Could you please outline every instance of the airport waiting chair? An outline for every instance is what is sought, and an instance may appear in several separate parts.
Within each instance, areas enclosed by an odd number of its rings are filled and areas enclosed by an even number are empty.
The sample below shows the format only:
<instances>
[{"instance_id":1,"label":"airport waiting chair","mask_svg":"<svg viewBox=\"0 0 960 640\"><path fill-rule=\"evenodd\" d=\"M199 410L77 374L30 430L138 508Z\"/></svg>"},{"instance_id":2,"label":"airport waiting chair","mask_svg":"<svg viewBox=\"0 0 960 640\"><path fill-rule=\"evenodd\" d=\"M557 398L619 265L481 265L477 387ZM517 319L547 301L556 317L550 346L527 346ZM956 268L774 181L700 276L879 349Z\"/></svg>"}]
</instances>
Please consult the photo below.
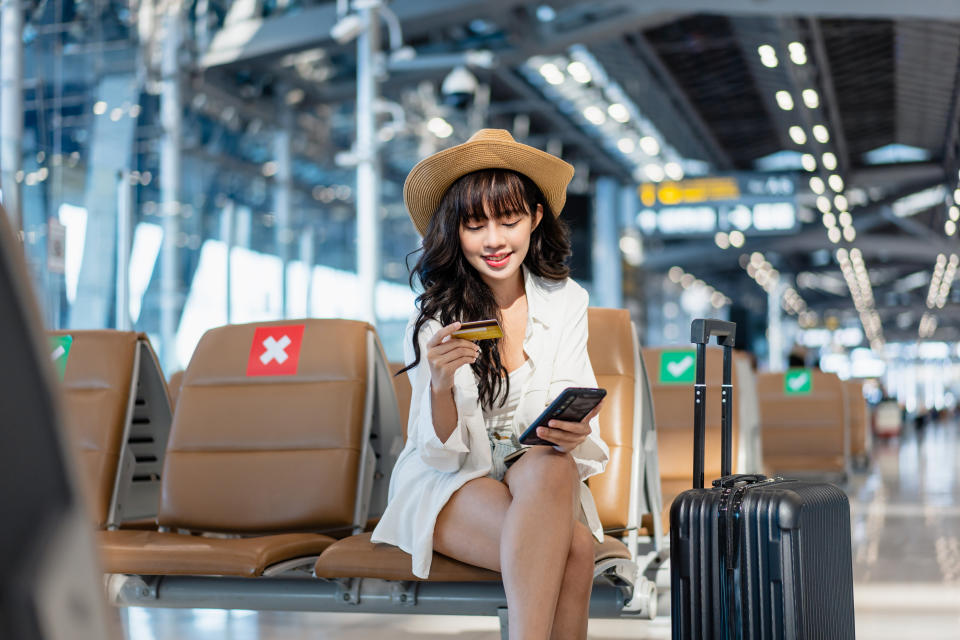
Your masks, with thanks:
<instances>
[{"instance_id":1,"label":"airport waiting chair","mask_svg":"<svg viewBox=\"0 0 960 640\"><path fill-rule=\"evenodd\" d=\"M162 576L203 575L252 577L311 569L316 557L335 540L334 535L363 531L370 516L381 514L386 502L386 480L402 445L400 423L386 362L372 325L350 320L286 321L227 326L208 331L201 339L185 373L164 464L157 531L111 531L101 534L101 547L106 573L134 576L111 581L114 597L126 589L155 593Z\"/></svg>"},{"instance_id":2,"label":"airport waiting chair","mask_svg":"<svg viewBox=\"0 0 960 640\"><path fill-rule=\"evenodd\" d=\"M648 558L640 558L641 536L645 534L650 550L662 543L640 525L644 512L660 510L655 437L652 420L643 425L643 371L637 339L627 311L591 308L588 313L589 335L588 350L598 383L609 391L600 420L601 435L610 447L610 460L605 472L588 480L605 528L611 532L595 549L595 574L601 590L595 588L592 615L619 615L625 608L652 618L656 613L656 586L643 575ZM438 553L434 554L430 578L425 582L412 574L410 556L394 546L371 543L369 532L336 542L322 554L315 566L316 576L336 583L358 605L365 599L387 592L405 593L411 603L422 601L422 594L429 594L430 600L413 608L409 612L504 616L506 604L499 573L461 563ZM375 605L357 610L389 610Z\"/></svg>"},{"instance_id":3,"label":"airport waiting chair","mask_svg":"<svg viewBox=\"0 0 960 640\"><path fill-rule=\"evenodd\" d=\"M643 348L643 358L649 367L658 445L658 454L663 503L661 515L663 529L669 531L669 508L676 496L693 486L693 370L695 359L695 349L684 347ZM707 348L706 367L707 386L704 471L707 484L721 475L721 419L722 349L712 346ZM739 453L744 445L741 438L742 404L753 392L750 379L744 377L740 366L733 367L733 473L741 472L740 462L749 456ZM735 366L741 357L734 357Z\"/></svg>"},{"instance_id":4,"label":"airport waiting chair","mask_svg":"<svg viewBox=\"0 0 960 640\"><path fill-rule=\"evenodd\" d=\"M371 544L369 532L330 542L314 566L316 580L304 580L289 573L265 572L260 580L237 579L218 571L218 577L204 576L195 563L189 575L143 576L123 579L111 585L112 600L118 604L150 606L233 608L237 607L276 610L382 612L504 616L506 601L499 574L436 555L428 582L412 575L410 556L392 546ZM597 546L595 557L597 572L590 612L593 617L653 617L656 612L656 587L642 575L644 558L631 556L631 533L637 533L637 550L643 550L643 529L633 532L623 529L641 520L645 509L659 510L657 487L647 486L649 477L657 477L655 438L643 436L653 427L652 413L630 403L644 402L644 376L635 335L626 312L590 311L589 321L591 329L590 352L601 380L610 390L607 410L601 414L601 429L605 438L613 444L611 472L626 467L616 483L593 485L599 496L615 533ZM192 383L189 368L170 448L175 451L181 409L186 410Z\"/></svg>"},{"instance_id":5,"label":"airport waiting chair","mask_svg":"<svg viewBox=\"0 0 960 640\"><path fill-rule=\"evenodd\" d=\"M404 442L406 441L407 427L412 395L412 389L408 375L404 374L396 375L406 366L402 363L390 363L389 366L400 418L402 423L402 430Z\"/></svg>"},{"instance_id":6,"label":"airport waiting chair","mask_svg":"<svg viewBox=\"0 0 960 640\"><path fill-rule=\"evenodd\" d=\"M180 371L174 372L170 377L167 383L168 392L170 400L170 406L175 410L179 396L184 373L181 369Z\"/></svg>"},{"instance_id":7,"label":"airport waiting chair","mask_svg":"<svg viewBox=\"0 0 960 640\"><path fill-rule=\"evenodd\" d=\"M844 382L844 388L849 422L850 442L850 455L851 463L862 469L868 466L870 455L870 429L868 429L868 414L867 403L863 393L863 384L861 380L849 380Z\"/></svg>"},{"instance_id":8,"label":"airport waiting chair","mask_svg":"<svg viewBox=\"0 0 960 640\"><path fill-rule=\"evenodd\" d=\"M838 476L841 481L846 478L850 446L847 409L842 381L834 374L806 368L810 384L797 386L804 392L786 391L786 373L763 373L758 376L758 394L761 412L764 463L769 474L827 476ZM799 380L796 373L792 373L790 380Z\"/></svg>"},{"instance_id":9,"label":"airport waiting chair","mask_svg":"<svg viewBox=\"0 0 960 640\"><path fill-rule=\"evenodd\" d=\"M49 331L51 358L63 376L61 387L67 427L97 528L110 529L132 524L148 526L156 517L164 455L171 422L171 410L159 363L145 334L111 330Z\"/></svg>"}]
</instances>

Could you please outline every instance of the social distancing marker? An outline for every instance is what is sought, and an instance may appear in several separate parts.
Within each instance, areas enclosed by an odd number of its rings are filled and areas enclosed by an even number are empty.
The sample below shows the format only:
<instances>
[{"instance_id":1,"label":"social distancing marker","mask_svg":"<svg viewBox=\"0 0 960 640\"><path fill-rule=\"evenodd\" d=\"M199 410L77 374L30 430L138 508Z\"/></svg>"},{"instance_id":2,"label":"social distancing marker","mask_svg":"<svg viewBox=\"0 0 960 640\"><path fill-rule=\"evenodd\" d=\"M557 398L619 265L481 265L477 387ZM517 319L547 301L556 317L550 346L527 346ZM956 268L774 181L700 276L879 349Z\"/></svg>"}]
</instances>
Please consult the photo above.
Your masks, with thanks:
<instances>
[{"instance_id":1,"label":"social distancing marker","mask_svg":"<svg viewBox=\"0 0 960 640\"><path fill-rule=\"evenodd\" d=\"M806 369L789 369L784 376L784 393L787 395L808 395L812 393L812 376L810 370Z\"/></svg>"},{"instance_id":2,"label":"social distancing marker","mask_svg":"<svg viewBox=\"0 0 960 640\"><path fill-rule=\"evenodd\" d=\"M264 376L293 375L297 373L300 353L305 325L288 325L259 327L255 331L250 351L246 376Z\"/></svg>"},{"instance_id":3,"label":"social distancing marker","mask_svg":"<svg viewBox=\"0 0 960 640\"><path fill-rule=\"evenodd\" d=\"M661 355L661 363L659 375L659 382L665 384L692 384L695 380L695 352L689 349L663 351Z\"/></svg>"},{"instance_id":4,"label":"social distancing marker","mask_svg":"<svg viewBox=\"0 0 960 640\"><path fill-rule=\"evenodd\" d=\"M72 345L73 339L72 335L65 335L63 336L50 336L49 341L51 352L50 357L61 381L64 379L66 367Z\"/></svg>"}]
</instances>

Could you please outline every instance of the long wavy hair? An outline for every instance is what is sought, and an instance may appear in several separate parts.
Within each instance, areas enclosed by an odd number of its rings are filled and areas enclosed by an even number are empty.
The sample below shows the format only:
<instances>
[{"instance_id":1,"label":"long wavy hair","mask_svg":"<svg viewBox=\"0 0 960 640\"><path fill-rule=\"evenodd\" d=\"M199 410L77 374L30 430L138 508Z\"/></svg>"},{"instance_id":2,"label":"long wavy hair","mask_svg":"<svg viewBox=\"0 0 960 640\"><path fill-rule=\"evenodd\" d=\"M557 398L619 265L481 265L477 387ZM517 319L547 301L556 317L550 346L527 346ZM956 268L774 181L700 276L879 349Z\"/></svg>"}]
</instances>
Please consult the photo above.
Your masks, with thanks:
<instances>
[{"instance_id":1,"label":"long wavy hair","mask_svg":"<svg viewBox=\"0 0 960 640\"><path fill-rule=\"evenodd\" d=\"M469 321L502 317L492 291L465 257L460 244L460 230L462 225L486 221L488 214L499 220L521 213L532 217L538 204L543 208L542 219L532 232L529 247L522 266L537 276L559 281L569 277L569 268L566 262L571 253L568 227L551 210L540 189L525 175L505 169L486 169L464 175L450 186L429 223L420 249L422 253L410 274L411 288L418 279L423 292L416 299L419 312L411 339L415 358L401 373L417 365L421 358L418 335L427 320L436 319L443 326L456 321ZM501 407L509 394L509 377L500 357L501 339L479 341L480 353L472 367L479 381L478 393L483 408L492 408L498 400Z\"/></svg>"}]
</instances>

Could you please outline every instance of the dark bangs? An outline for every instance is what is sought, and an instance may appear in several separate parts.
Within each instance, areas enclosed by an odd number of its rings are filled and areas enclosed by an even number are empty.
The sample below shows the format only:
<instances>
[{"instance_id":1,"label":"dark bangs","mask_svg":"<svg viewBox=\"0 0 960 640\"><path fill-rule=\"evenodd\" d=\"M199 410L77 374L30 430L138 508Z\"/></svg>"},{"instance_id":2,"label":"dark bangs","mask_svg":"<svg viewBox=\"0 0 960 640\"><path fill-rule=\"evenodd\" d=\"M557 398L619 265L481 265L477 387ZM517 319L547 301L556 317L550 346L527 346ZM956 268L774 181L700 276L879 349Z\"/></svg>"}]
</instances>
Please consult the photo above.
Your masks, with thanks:
<instances>
[{"instance_id":1,"label":"dark bangs","mask_svg":"<svg viewBox=\"0 0 960 640\"><path fill-rule=\"evenodd\" d=\"M447 196L452 202L454 210L459 211L459 224L478 223L485 221L490 213L498 221L518 213L530 216L535 209L540 192L538 187L527 177L512 171L500 169L487 169L467 174L459 179L450 187Z\"/></svg>"}]
</instances>

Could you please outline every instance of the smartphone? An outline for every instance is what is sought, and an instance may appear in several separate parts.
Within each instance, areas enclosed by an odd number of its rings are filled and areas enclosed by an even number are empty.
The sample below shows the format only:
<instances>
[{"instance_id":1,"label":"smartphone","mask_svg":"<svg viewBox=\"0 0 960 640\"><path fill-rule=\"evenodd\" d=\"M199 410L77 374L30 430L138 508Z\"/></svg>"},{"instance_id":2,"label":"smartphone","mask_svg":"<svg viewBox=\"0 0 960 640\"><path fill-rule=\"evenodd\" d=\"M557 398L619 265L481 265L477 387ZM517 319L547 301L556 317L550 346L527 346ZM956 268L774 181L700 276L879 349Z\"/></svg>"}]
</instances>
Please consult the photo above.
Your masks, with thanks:
<instances>
[{"instance_id":1,"label":"smartphone","mask_svg":"<svg viewBox=\"0 0 960 640\"><path fill-rule=\"evenodd\" d=\"M574 422L579 422L597 406L606 394L606 390L601 388L584 388L568 387L533 421L519 438L519 442L524 445L552 445L556 444L543 439L536 435L536 428L543 426L548 426L548 422L553 419Z\"/></svg>"},{"instance_id":2,"label":"smartphone","mask_svg":"<svg viewBox=\"0 0 960 640\"><path fill-rule=\"evenodd\" d=\"M468 322L463 322L460 328L450 334L452 338L458 338L473 341L502 338L503 334L501 327L496 319L483 320Z\"/></svg>"}]
</instances>

